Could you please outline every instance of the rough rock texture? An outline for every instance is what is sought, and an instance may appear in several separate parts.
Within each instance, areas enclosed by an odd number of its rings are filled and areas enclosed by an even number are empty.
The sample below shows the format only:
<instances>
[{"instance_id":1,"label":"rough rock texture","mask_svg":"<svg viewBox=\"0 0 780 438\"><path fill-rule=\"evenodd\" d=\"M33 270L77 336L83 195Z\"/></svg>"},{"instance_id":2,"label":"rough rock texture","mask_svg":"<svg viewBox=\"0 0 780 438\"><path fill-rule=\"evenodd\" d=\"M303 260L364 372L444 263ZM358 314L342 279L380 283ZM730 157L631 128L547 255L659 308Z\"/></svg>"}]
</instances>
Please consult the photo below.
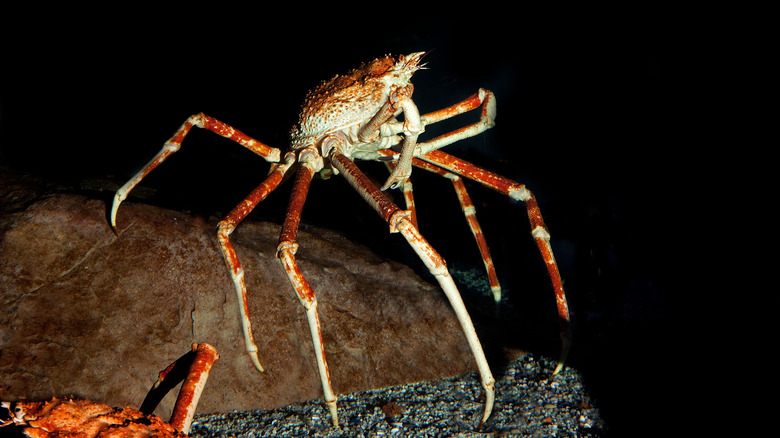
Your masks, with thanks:
<instances>
[{"instance_id":1,"label":"rough rock texture","mask_svg":"<svg viewBox=\"0 0 780 438\"><path fill-rule=\"evenodd\" d=\"M189 349L192 342L208 342L216 347L221 355L206 386L198 413L217 413L235 410L270 409L322 396L306 318L275 255L279 229L278 224L244 222L233 235L232 240L246 271L253 327L265 373L256 372L244 351L234 290L216 241L216 218L207 219L140 204L124 203L118 215L118 236L108 227L106 201L70 194L38 194L0 177L0 339L0 400L39 400L68 395L96 400L115 406L138 406L162 369ZM365 248L327 230L301 229L298 256L303 272L317 292L331 377L337 394L460 374L474 369L474 362L451 308L439 288L420 279L407 266L378 257ZM166 419L175 398L170 395L156 412Z\"/></svg>"}]
</instances>

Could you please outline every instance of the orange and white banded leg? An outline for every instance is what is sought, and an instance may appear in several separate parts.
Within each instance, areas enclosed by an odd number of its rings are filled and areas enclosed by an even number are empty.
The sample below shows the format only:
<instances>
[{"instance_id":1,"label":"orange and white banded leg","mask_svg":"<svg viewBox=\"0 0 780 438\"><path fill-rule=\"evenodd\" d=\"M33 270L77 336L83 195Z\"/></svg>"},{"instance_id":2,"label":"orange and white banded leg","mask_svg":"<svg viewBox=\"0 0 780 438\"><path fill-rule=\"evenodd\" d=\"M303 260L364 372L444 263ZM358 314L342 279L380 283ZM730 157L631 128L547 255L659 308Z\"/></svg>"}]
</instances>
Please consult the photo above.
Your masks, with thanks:
<instances>
[{"instance_id":1,"label":"orange and white banded leg","mask_svg":"<svg viewBox=\"0 0 780 438\"><path fill-rule=\"evenodd\" d=\"M337 150L333 150L330 155L331 164L341 173L348 182L361 196L371 206L388 222L391 232L400 232L436 279L442 288L454 310L477 364L486 398L484 413L480 423L484 423L491 413L495 399L494 380L475 329L455 283L448 271L444 260L421 235L410 219L408 212L402 210L361 172L353 162Z\"/></svg>"},{"instance_id":2,"label":"orange and white banded leg","mask_svg":"<svg viewBox=\"0 0 780 438\"><path fill-rule=\"evenodd\" d=\"M329 409L334 427L338 427L337 398L333 391L326 359L321 329L321 324L318 313L316 295L304 276L295 258L295 254L298 248L297 237L302 211L313 175L322 168L322 161L317 152L305 150L299 154L300 167L297 172L290 200L283 225L277 250L277 256L280 260L297 297L305 310L312 339L325 402Z\"/></svg>"},{"instance_id":3,"label":"orange and white banded leg","mask_svg":"<svg viewBox=\"0 0 780 438\"><path fill-rule=\"evenodd\" d=\"M247 291L243 268L229 239L230 235L254 208L279 186L285 175L289 171L295 160L295 154L289 151L285 156L284 161L274 167L264 181L256 188L221 221L218 226L218 241L222 254L231 276L236 293L246 351L256 369L262 372L264 370L259 360L257 347L254 340L249 313Z\"/></svg>"},{"instance_id":4,"label":"orange and white banded leg","mask_svg":"<svg viewBox=\"0 0 780 438\"><path fill-rule=\"evenodd\" d=\"M474 165L466 161L440 151L433 151L419 158L427 162L432 163L449 171L468 178L525 203L533 237L544 261L554 290L560 326L560 335L562 342L561 354L553 374L557 374L562 368L571 346L571 328L570 319L566 296L563 287L561 276L550 245L550 235L545 225L535 197L525 186L507 178Z\"/></svg>"},{"instance_id":5,"label":"orange and white banded leg","mask_svg":"<svg viewBox=\"0 0 780 438\"><path fill-rule=\"evenodd\" d=\"M118 208L132 190L136 186L153 170L171 155L179 150L182 142L192 127L204 128L234 141L244 147L256 153L269 162L279 162L281 155L280 150L264 144L220 121L201 113L189 117L172 137L166 142L161 150L135 175L118 190L114 197L110 217L111 226L116 230L116 216Z\"/></svg>"},{"instance_id":6,"label":"orange and white banded leg","mask_svg":"<svg viewBox=\"0 0 780 438\"><path fill-rule=\"evenodd\" d=\"M413 191L413 185L408 179L401 187L404 198L405 199L406 209L409 213L409 217L415 227L419 226L418 225L417 220L416 208L414 200Z\"/></svg>"},{"instance_id":7,"label":"orange and white banded leg","mask_svg":"<svg viewBox=\"0 0 780 438\"><path fill-rule=\"evenodd\" d=\"M479 121L427 141L418 143L415 156L423 155L431 151L436 150L460 140L475 136L495 126L496 107L494 94L488 90L480 88L478 92L458 103L443 109L422 115L421 119L424 125L435 123L481 107L480 117Z\"/></svg>"},{"instance_id":8,"label":"orange and white banded leg","mask_svg":"<svg viewBox=\"0 0 780 438\"><path fill-rule=\"evenodd\" d=\"M479 249L488 277L490 288L496 304L500 303L502 295L502 291L498 279L492 257L481 227L476 217L476 209L468 193L462 178L455 174L416 158L412 161L414 166L427 170L449 179L452 183L460 204L462 210Z\"/></svg>"}]
</instances>

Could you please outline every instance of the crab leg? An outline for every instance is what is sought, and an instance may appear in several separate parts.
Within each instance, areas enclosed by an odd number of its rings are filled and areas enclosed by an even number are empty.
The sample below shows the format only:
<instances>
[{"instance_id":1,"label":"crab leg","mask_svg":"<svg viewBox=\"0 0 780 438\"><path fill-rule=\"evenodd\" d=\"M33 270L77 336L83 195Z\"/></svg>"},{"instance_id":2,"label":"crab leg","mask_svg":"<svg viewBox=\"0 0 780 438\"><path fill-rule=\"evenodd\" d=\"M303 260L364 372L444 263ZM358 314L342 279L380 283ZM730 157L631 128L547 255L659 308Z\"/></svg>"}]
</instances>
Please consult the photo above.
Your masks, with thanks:
<instances>
[{"instance_id":1,"label":"crab leg","mask_svg":"<svg viewBox=\"0 0 780 438\"><path fill-rule=\"evenodd\" d=\"M213 364L219 359L219 355L214 347L206 343L193 343L191 352L185 354L159 373L159 377L148 394L139 410L146 415L151 415L164 396L179 383L183 381L169 424L177 430L189 435L193 417L199 400Z\"/></svg>"},{"instance_id":2,"label":"crab leg","mask_svg":"<svg viewBox=\"0 0 780 438\"><path fill-rule=\"evenodd\" d=\"M313 175L321 165L312 162L301 152L301 164L296 176L290 201L283 225L277 250L277 256L281 261L284 268L300 302L305 310L311 334L326 405L328 406L334 427L338 427L337 399L333 391L325 355L320 321L317 308L317 301L315 293L306 280L295 258L295 254L298 247L297 236L302 210Z\"/></svg>"},{"instance_id":3,"label":"crab leg","mask_svg":"<svg viewBox=\"0 0 780 438\"><path fill-rule=\"evenodd\" d=\"M426 114L421 117L423 123L426 125L450 118L481 106L482 108L479 121L470 125L461 128L442 135L428 141L419 143L416 151L415 156L423 155L431 151L436 150L460 140L478 135L495 125L496 107L495 98L492 92L488 90L480 88L478 92L461 102L441 110Z\"/></svg>"},{"instance_id":4,"label":"crab leg","mask_svg":"<svg viewBox=\"0 0 780 438\"><path fill-rule=\"evenodd\" d=\"M214 363L218 360L219 356L215 348L208 344L202 343L200 344L193 344L193 348L195 355L193 362L189 368L189 372L181 387L173 413L169 422L170 425L186 434L189 434L196 407L206 383L210 371Z\"/></svg>"},{"instance_id":5,"label":"crab leg","mask_svg":"<svg viewBox=\"0 0 780 438\"><path fill-rule=\"evenodd\" d=\"M439 136L428 141L416 143L415 156L419 156L461 140L480 134L495 125L496 107L494 94L488 90L480 88L477 92L460 102L443 109L425 114L419 117L423 127L464 113L475 109L481 106L480 120L472 124ZM403 123L394 121L387 124L388 131L386 135L397 134L403 131ZM378 151L384 155L396 155L397 153L391 150Z\"/></svg>"},{"instance_id":6,"label":"crab leg","mask_svg":"<svg viewBox=\"0 0 780 438\"><path fill-rule=\"evenodd\" d=\"M404 197L407 210L409 213L409 218L414 226L417 227L417 221L416 208L414 200L413 191L413 186L411 181L407 180L403 185L401 189Z\"/></svg>"},{"instance_id":7,"label":"crab leg","mask_svg":"<svg viewBox=\"0 0 780 438\"><path fill-rule=\"evenodd\" d=\"M456 286L447 269L445 261L440 256L421 235L410 219L408 213L400 209L373 184L358 168L352 161L338 151L334 149L330 156L331 163L344 177L353 188L363 197L365 201L375 209L390 226L391 232L400 232L437 280L451 303L477 364L486 397L485 411L480 424L484 423L491 413L494 401L494 380L481 345L472 322Z\"/></svg>"},{"instance_id":8,"label":"crab leg","mask_svg":"<svg viewBox=\"0 0 780 438\"><path fill-rule=\"evenodd\" d=\"M230 273L236 291L246 350L254 366L260 371L264 371L258 357L258 349L254 341L249 315L247 292L243 268L231 243L229 237L241 221L261 202L274 190L278 187L294 162L295 156L291 152L285 155L284 162L274 167L268 177L225 217L218 225L218 241L225 261Z\"/></svg>"},{"instance_id":9,"label":"crab leg","mask_svg":"<svg viewBox=\"0 0 780 438\"><path fill-rule=\"evenodd\" d=\"M415 158L413 162L414 166L419 167L432 172L449 179L452 183L462 209L479 249L483 262L485 266L492 294L496 303L500 303L502 293L492 258L485 238L476 216L476 209L461 178L457 175L424 161Z\"/></svg>"},{"instance_id":10,"label":"crab leg","mask_svg":"<svg viewBox=\"0 0 780 438\"><path fill-rule=\"evenodd\" d=\"M525 203L533 236L546 265L555 293L560 326L560 335L562 342L561 354L553 374L557 374L562 368L571 345L571 325L567 301L558 267L554 257L550 243L550 235L545 225L535 197L525 186L502 176L440 151L432 151L427 154L418 158L427 162L432 163L449 171L468 178Z\"/></svg>"},{"instance_id":11,"label":"crab leg","mask_svg":"<svg viewBox=\"0 0 780 438\"><path fill-rule=\"evenodd\" d=\"M476 217L476 209L473 204L462 180L459 176L424 161L414 158L413 165L432 172L449 179L452 183L464 214L477 244L487 273L490 286L495 302L499 304L501 300L502 292L498 279L493 261L486 241L480 225ZM415 227L417 227L416 210L414 203L412 191L412 184L408 179L402 187L403 193L407 207L410 213L410 218ZM388 168L393 166L392 162L387 162Z\"/></svg>"},{"instance_id":12,"label":"crab leg","mask_svg":"<svg viewBox=\"0 0 780 438\"><path fill-rule=\"evenodd\" d=\"M165 143L163 147L141 170L119 189L115 195L110 216L110 221L112 228L116 229L116 215L118 208L135 186L153 170L171 155L179 150L182 142L193 126L209 130L233 141L251 150L270 162L277 162L281 159L279 149L268 146L256 140L220 121L202 113L189 117L174 135Z\"/></svg>"}]
</instances>

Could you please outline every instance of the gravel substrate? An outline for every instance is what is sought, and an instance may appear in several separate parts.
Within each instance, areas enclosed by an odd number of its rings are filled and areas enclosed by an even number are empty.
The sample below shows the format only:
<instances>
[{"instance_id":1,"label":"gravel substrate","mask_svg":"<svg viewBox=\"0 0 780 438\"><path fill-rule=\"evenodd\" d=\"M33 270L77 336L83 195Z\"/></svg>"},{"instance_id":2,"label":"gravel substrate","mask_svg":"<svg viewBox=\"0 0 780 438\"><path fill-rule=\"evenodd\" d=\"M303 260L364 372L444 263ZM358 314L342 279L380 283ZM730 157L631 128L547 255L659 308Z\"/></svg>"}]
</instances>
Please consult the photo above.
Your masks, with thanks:
<instances>
[{"instance_id":1,"label":"gravel substrate","mask_svg":"<svg viewBox=\"0 0 780 438\"><path fill-rule=\"evenodd\" d=\"M191 434L195 437L381 437L387 436L408 437L502 437L517 436L540 437L603 437L606 427L598 408L583 386L581 376L574 369L567 367L551 381L549 377L555 365L554 361L527 355L496 372L496 402L492 415L484 426L476 430L483 411L482 389L476 372L458 377L363 392L340 395L338 408L340 428L332 427L327 409L321 399L269 411L251 411L196 416Z\"/></svg>"}]
</instances>

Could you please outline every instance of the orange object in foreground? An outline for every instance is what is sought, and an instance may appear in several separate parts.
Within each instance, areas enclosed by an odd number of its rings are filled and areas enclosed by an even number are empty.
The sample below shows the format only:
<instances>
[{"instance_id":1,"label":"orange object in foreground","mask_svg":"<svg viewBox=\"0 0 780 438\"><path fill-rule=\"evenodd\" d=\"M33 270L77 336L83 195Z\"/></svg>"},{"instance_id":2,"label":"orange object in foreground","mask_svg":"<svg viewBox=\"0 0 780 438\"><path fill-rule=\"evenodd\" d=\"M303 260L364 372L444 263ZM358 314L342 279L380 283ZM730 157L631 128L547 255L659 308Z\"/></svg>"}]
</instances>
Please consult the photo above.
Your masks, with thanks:
<instances>
[{"instance_id":1,"label":"orange object in foreground","mask_svg":"<svg viewBox=\"0 0 780 438\"><path fill-rule=\"evenodd\" d=\"M193 344L191 352L184 355L160 373L159 379L152 388L140 411L130 408L114 408L106 404L70 398L61 399L55 398L49 401L39 402L2 402L0 406L8 410L8 419L0 417L0 427L15 426L22 427L25 435L32 438L61 437L98 438L110 437L115 438L144 437L152 436L163 438L188 436L194 412L213 363L219 358L215 348L208 344ZM149 407L152 411L165 394L184 379L170 422L166 423L155 414L141 412ZM188 368L186 374L176 372L184 367ZM157 400L153 404L148 401Z\"/></svg>"}]
</instances>

